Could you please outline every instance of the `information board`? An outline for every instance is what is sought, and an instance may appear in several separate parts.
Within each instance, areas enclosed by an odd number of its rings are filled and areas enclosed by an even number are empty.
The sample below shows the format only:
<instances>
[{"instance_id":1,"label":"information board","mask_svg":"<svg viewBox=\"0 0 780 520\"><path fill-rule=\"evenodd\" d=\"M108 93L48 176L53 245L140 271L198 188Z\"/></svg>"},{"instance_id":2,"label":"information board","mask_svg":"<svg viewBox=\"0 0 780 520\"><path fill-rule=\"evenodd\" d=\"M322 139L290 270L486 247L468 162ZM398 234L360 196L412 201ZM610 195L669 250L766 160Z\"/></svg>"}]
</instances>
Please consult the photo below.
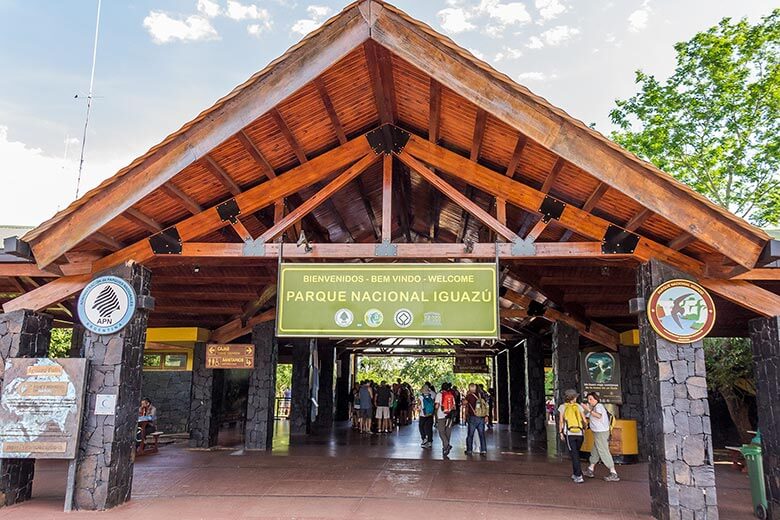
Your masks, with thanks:
<instances>
[{"instance_id":1,"label":"information board","mask_svg":"<svg viewBox=\"0 0 780 520\"><path fill-rule=\"evenodd\" d=\"M281 264L277 312L277 337L403 337L498 338L497 275L495 264L481 263L456 264Z\"/></svg>"},{"instance_id":2,"label":"information board","mask_svg":"<svg viewBox=\"0 0 780 520\"><path fill-rule=\"evenodd\" d=\"M582 389L583 393L597 392L602 403L622 404L621 378L619 357L613 353L603 352L593 352L589 353L582 353L580 358Z\"/></svg>"},{"instance_id":3,"label":"information board","mask_svg":"<svg viewBox=\"0 0 780 520\"><path fill-rule=\"evenodd\" d=\"M246 369L254 367L254 345L250 344L206 344L206 368L215 369Z\"/></svg>"},{"instance_id":4,"label":"information board","mask_svg":"<svg viewBox=\"0 0 780 520\"><path fill-rule=\"evenodd\" d=\"M454 373L488 373L491 372L487 363L487 358L483 356L456 356L453 368Z\"/></svg>"},{"instance_id":5,"label":"information board","mask_svg":"<svg viewBox=\"0 0 780 520\"><path fill-rule=\"evenodd\" d=\"M76 455L84 396L86 359L10 358L6 360L0 407L0 458L73 459Z\"/></svg>"}]
</instances>

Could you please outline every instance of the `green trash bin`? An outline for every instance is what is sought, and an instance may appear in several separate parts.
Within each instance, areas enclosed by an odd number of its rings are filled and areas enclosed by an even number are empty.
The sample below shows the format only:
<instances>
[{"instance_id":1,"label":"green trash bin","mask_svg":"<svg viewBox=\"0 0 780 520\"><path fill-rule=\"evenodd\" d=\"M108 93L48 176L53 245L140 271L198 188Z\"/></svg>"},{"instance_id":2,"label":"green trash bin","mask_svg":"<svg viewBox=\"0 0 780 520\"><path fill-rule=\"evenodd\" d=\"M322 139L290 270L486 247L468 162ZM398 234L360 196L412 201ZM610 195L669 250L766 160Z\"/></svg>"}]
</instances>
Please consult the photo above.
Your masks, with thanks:
<instances>
[{"instance_id":1,"label":"green trash bin","mask_svg":"<svg viewBox=\"0 0 780 520\"><path fill-rule=\"evenodd\" d=\"M750 444L744 444L739 450L745 458L749 476L752 500L755 516L760 519L765 520L768 516L767 510L768 506L766 495L763 466L762 457L762 450L760 445Z\"/></svg>"}]
</instances>

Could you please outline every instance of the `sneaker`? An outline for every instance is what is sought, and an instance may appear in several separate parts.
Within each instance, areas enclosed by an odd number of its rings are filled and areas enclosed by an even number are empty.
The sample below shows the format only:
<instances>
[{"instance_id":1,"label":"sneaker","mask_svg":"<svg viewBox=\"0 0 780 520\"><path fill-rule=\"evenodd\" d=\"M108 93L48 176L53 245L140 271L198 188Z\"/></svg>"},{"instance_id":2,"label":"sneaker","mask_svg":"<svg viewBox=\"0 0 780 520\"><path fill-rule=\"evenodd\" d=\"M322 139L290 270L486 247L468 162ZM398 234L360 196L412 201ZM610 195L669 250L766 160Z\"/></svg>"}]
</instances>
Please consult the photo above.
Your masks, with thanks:
<instances>
[{"instance_id":1,"label":"sneaker","mask_svg":"<svg viewBox=\"0 0 780 520\"><path fill-rule=\"evenodd\" d=\"M574 483L584 483L584 480L582 476L575 476L574 480Z\"/></svg>"},{"instance_id":2,"label":"sneaker","mask_svg":"<svg viewBox=\"0 0 780 520\"><path fill-rule=\"evenodd\" d=\"M453 446L449 445L447 447L443 449L443 452L445 456L449 454Z\"/></svg>"},{"instance_id":3,"label":"sneaker","mask_svg":"<svg viewBox=\"0 0 780 520\"><path fill-rule=\"evenodd\" d=\"M487 451L483 451L485 450L481 451L480 450L480 455L487 455Z\"/></svg>"},{"instance_id":4,"label":"sneaker","mask_svg":"<svg viewBox=\"0 0 780 520\"><path fill-rule=\"evenodd\" d=\"M469 455L473 454L473 451L472 450L466 450L463 452L467 455Z\"/></svg>"},{"instance_id":5,"label":"sneaker","mask_svg":"<svg viewBox=\"0 0 780 520\"><path fill-rule=\"evenodd\" d=\"M594 472L590 468L586 468L582 470L582 472L583 476L591 478L594 478L595 476Z\"/></svg>"},{"instance_id":6,"label":"sneaker","mask_svg":"<svg viewBox=\"0 0 780 520\"><path fill-rule=\"evenodd\" d=\"M422 445L423 448L428 449L432 448L432 442L427 442Z\"/></svg>"},{"instance_id":7,"label":"sneaker","mask_svg":"<svg viewBox=\"0 0 780 520\"><path fill-rule=\"evenodd\" d=\"M608 482L617 482L621 480L617 474L618 473L611 473L603 479Z\"/></svg>"},{"instance_id":8,"label":"sneaker","mask_svg":"<svg viewBox=\"0 0 780 520\"><path fill-rule=\"evenodd\" d=\"M573 474L570 477L570 479L574 481L574 479L575 481L577 477Z\"/></svg>"}]
</instances>

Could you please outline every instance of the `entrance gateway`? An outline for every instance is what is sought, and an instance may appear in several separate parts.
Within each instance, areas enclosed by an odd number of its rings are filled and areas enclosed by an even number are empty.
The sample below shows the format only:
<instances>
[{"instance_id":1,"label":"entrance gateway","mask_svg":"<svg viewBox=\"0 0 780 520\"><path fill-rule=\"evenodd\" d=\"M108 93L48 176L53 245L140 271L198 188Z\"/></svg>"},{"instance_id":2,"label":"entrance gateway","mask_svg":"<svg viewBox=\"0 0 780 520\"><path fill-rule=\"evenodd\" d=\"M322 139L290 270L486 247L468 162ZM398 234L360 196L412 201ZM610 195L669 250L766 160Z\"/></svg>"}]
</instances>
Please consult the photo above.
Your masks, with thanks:
<instances>
[{"instance_id":1,"label":"entrance gateway","mask_svg":"<svg viewBox=\"0 0 780 520\"><path fill-rule=\"evenodd\" d=\"M278 361L293 361L294 381L308 381L304 390L293 390L290 431L302 434L328 425L342 410L353 358L388 337L455 338L447 346L461 358L477 353L492 358L500 421L525 434L530 450L546 450L543 380L545 364L554 370L556 402L566 388L581 388L581 353L606 352L620 362L620 418L637 420L641 457L648 459L653 514L659 518L718 517L702 339L679 343L662 336L651 324L645 309L655 290L670 280L694 280L711 295L716 313L711 336L750 336L753 342L767 489L774 512L780 499L780 431L774 396L780 394L780 286L777 266L780 246L762 231L709 202L473 57L470 53L384 1L363 0L350 5L262 71L111 178L24 236L5 241L0 269L0 358L45 358L51 327L74 327L72 357L88 360L86 395L75 473L75 509L108 509L130 499L136 414L142 388L188 388L164 395L189 395L189 403L171 403L169 408L188 411L183 421L193 447L213 446L218 428L219 398L227 371L207 367L207 344L253 345L243 426L245 449L268 450L273 439L274 380ZM443 273L454 265L465 270L491 266L495 293L445 279L437 302L423 302L415 281L338 282L314 290L294 272L338 263L354 273L380 265L406 264ZM93 279L103 275L119 277L132 287L140 303L124 329L102 335L74 321L76 300ZM7 505L31 498L34 459L2 459L1 495ZM96 395L117 395L114 416L96 415ZM318 372L316 417L312 423L311 375ZM142 371L144 356L155 366ZM481 310L463 314L463 305Z\"/></svg>"}]
</instances>

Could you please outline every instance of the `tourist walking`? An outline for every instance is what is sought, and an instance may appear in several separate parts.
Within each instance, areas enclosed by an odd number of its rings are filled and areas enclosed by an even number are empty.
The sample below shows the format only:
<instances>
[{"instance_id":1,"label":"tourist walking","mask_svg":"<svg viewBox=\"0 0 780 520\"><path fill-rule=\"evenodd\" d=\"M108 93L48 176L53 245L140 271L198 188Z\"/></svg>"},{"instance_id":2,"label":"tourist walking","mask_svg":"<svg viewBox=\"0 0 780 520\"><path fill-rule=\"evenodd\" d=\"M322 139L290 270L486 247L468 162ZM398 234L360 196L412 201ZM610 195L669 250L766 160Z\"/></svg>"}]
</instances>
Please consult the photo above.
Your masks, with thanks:
<instances>
[{"instance_id":1,"label":"tourist walking","mask_svg":"<svg viewBox=\"0 0 780 520\"><path fill-rule=\"evenodd\" d=\"M361 433L372 433L372 420L373 398L373 393L369 381L365 380L361 384L359 392L360 410L360 417Z\"/></svg>"},{"instance_id":2,"label":"tourist walking","mask_svg":"<svg viewBox=\"0 0 780 520\"><path fill-rule=\"evenodd\" d=\"M477 385L472 383L468 387L468 391L464 400L466 411L467 430L466 447L465 454L473 454L473 443L475 430L478 434L480 443L480 454L485 455L487 454L485 434L485 419L489 412L488 406L483 394L478 391Z\"/></svg>"},{"instance_id":3,"label":"tourist walking","mask_svg":"<svg viewBox=\"0 0 780 520\"><path fill-rule=\"evenodd\" d=\"M576 483L580 483L584 482L581 468L580 455L580 451L584 437L584 431L586 424L583 407L576 402L578 393L573 389L567 389L564 394L565 402L559 406L558 410L559 422L559 434L561 439L565 441L571 458L573 474L571 479Z\"/></svg>"},{"instance_id":4,"label":"tourist walking","mask_svg":"<svg viewBox=\"0 0 780 520\"><path fill-rule=\"evenodd\" d=\"M441 385L441 391L436 394L434 405L435 409L436 425L442 445L442 454L445 459L452 449L450 442L451 433L453 422L453 415L457 412L454 395L451 390L451 385L448 381Z\"/></svg>"},{"instance_id":5,"label":"tourist walking","mask_svg":"<svg viewBox=\"0 0 780 520\"><path fill-rule=\"evenodd\" d=\"M587 394L587 403L583 403L583 407L589 420L589 426L593 434L594 440L590 455L589 466L583 471L583 475L591 478L595 477L594 469L600 460L609 469L609 475L604 478L605 481L612 482L616 482L620 480L616 472L614 462L609 449L610 423L610 417L605 407L600 401L599 395L595 392L591 392Z\"/></svg>"},{"instance_id":6,"label":"tourist walking","mask_svg":"<svg viewBox=\"0 0 780 520\"><path fill-rule=\"evenodd\" d=\"M427 449L432 448L433 432L433 426L435 406L435 391L427 381L423 386L419 398L419 429L422 442L421 447Z\"/></svg>"},{"instance_id":7,"label":"tourist walking","mask_svg":"<svg viewBox=\"0 0 780 520\"><path fill-rule=\"evenodd\" d=\"M391 429L390 406L393 399L393 395L391 387L388 385L386 381L382 381L376 392L375 400L376 406L376 418L378 422L378 433L389 433Z\"/></svg>"}]
</instances>

